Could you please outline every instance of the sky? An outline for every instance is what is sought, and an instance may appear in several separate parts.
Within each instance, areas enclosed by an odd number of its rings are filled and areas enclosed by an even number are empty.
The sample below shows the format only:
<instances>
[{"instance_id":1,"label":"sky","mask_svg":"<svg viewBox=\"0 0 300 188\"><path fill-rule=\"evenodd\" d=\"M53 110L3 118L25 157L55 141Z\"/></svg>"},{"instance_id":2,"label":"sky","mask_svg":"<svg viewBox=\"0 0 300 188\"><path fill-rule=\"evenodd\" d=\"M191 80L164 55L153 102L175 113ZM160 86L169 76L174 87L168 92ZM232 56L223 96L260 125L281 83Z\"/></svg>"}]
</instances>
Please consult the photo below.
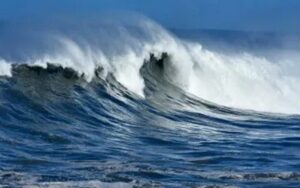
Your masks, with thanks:
<instances>
[{"instance_id":1,"label":"sky","mask_svg":"<svg viewBox=\"0 0 300 188\"><path fill-rule=\"evenodd\" d=\"M300 32L300 0L0 0L0 21L30 19L53 16L58 17L65 15L71 16L74 19L85 17L92 14L94 15L112 12L133 12L144 15L158 22L164 26L169 28L180 29L212 29L233 30L256 31L294 32Z\"/></svg>"}]
</instances>

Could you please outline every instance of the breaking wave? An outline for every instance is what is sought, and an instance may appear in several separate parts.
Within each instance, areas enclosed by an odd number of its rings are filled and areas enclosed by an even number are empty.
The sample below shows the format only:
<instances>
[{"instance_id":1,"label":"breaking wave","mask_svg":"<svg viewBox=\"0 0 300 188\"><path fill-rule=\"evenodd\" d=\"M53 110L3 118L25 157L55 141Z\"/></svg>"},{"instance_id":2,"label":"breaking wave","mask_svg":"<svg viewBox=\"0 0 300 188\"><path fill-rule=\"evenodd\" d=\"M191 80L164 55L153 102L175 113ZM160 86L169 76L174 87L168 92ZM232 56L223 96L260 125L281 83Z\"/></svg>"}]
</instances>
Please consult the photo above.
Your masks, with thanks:
<instances>
[{"instance_id":1,"label":"breaking wave","mask_svg":"<svg viewBox=\"0 0 300 188\"><path fill-rule=\"evenodd\" d=\"M238 52L234 54L228 54L206 49L199 43L178 38L157 24L147 19L135 19L134 26L129 26L123 23L107 25L101 24L87 31L73 28L79 30L74 33L69 30L64 32L57 29L53 32L41 32L39 37L32 40L31 46L19 45L13 57L5 49L0 64L0 75L12 76L11 68L12 64L26 64L32 66L40 66L46 68L49 63L71 68L84 77L89 83L95 76L95 70L102 68L102 77L106 77L109 73L115 76L116 80L132 92L144 97L145 84L140 71L143 64L147 62L151 53L158 57L165 51L170 57L164 68L164 78L177 87L202 99L224 106L259 111L285 113L300 113L300 93L300 75L298 71L300 67L297 57L292 55L272 61L265 57L259 57L247 52ZM24 40L31 40L26 34ZM47 36L47 41L42 40ZM154 78L158 80L163 78Z\"/></svg>"}]
</instances>

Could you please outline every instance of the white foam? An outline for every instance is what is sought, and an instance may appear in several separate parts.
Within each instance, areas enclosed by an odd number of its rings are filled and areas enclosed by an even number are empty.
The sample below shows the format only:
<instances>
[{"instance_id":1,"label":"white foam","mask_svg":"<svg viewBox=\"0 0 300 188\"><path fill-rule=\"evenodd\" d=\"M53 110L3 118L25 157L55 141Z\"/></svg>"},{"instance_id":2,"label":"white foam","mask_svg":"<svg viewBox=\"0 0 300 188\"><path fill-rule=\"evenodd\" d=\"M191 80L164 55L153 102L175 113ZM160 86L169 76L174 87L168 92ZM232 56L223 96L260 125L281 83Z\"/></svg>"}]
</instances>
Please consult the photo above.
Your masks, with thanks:
<instances>
[{"instance_id":1,"label":"white foam","mask_svg":"<svg viewBox=\"0 0 300 188\"><path fill-rule=\"evenodd\" d=\"M251 55L246 53L229 56L201 49L191 45L188 49L192 52L190 53L198 67L193 70L189 85L189 92L207 100L223 105L239 108L271 112L296 113L300 113L300 101L298 101L300 89L300 75L291 75L289 73L298 68L296 62L292 63L294 68L292 69L288 68L284 63L276 62L271 62L264 58Z\"/></svg>"},{"instance_id":2,"label":"white foam","mask_svg":"<svg viewBox=\"0 0 300 188\"><path fill-rule=\"evenodd\" d=\"M90 180L92 181L78 181L60 182L51 182L39 183L31 185L26 185L22 187L31 188L36 188L40 187L49 188L65 188L78 187L97 188L131 188L133 187L133 183L108 183L95 180Z\"/></svg>"},{"instance_id":3,"label":"white foam","mask_svg":"<svg viewBox=\"0 0 300 188\"><path fill-rule=\"evenodd\" d=\"M8 63L5 61L0 59L0 76L6 76L11 77L12 75L11 68L12 68L10 63Z\"/></svg>"}]
</instances>

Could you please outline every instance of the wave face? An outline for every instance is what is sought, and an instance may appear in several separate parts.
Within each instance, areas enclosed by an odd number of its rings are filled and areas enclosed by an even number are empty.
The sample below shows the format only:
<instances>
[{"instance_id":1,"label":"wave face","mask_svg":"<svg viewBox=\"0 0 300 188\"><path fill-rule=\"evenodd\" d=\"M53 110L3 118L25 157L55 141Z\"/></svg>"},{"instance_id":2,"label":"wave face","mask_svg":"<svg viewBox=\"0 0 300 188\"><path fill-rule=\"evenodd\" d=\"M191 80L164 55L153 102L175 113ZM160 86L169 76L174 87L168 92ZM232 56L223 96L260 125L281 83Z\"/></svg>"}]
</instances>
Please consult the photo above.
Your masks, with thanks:
<instances>
[{"instance_id":1,"label":"wave face","mask_svg":"<svg viewBox=\"0 0 300 188\"><path fill-rule=\"evenodd\" d=\"M4 186L26 186L47 187L51 186L78 187L135 187L230 186L283 186L296 187L300 179L299 163L300 105L300 66L297 48L290 49L276 43L260 44L255 50L238 46L236 41L222 49L215 37L209 43L193 38L183 37L178 33L173 34L147 18L131 16L120 19L102 19L95 21L63 22L2 24L0 30L0 183ZM246 37L242 35L241 41L247 41Z\"/></svg>"}]
</instances>

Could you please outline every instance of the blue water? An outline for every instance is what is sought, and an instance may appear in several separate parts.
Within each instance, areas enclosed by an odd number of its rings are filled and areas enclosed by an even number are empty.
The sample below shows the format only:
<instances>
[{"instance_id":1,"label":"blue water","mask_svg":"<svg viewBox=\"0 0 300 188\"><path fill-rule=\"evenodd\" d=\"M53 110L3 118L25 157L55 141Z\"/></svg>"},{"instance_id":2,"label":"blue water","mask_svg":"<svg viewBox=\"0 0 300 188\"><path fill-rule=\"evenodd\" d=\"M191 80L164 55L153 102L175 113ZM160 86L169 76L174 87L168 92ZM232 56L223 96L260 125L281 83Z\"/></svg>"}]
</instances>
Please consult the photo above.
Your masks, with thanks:
<instances>
[{"instance_id":1,"label":"blue water","mask_svg":"<svg viewBox=\"0 0 300 188\"><path fill-rule=\"evenodd\" d=\"M144 98L130 91L116 80L113 76L107 79L96 78L89 82L77 77L66 77L62 69L55 72L39 71L29 68L14 68L12 77L0 77L0 185L6 187L21 187L25 186L48 187L55 186L66 187L206 187L300 187L300 115L261 112L228 107L210 102L190 94L179 88L164 81L157 67L145 66L141 72L145 81Z\"/></svg>"}]
</instances>

